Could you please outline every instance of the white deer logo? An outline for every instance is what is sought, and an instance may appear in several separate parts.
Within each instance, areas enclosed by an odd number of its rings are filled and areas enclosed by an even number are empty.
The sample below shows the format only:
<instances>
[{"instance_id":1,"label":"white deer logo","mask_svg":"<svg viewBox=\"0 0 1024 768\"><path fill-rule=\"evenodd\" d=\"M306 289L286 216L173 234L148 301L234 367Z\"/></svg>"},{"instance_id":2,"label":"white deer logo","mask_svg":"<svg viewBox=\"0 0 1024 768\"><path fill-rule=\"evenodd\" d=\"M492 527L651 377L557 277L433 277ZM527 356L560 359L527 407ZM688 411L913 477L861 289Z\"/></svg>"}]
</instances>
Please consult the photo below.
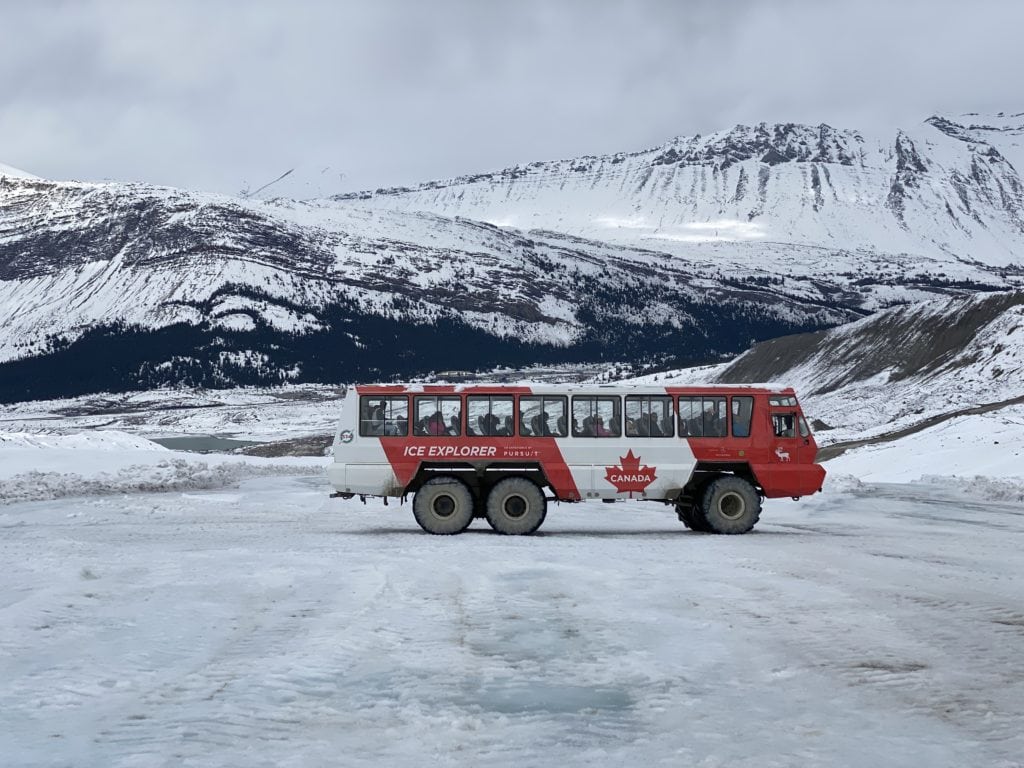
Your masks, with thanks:
<instances>
[{"instance_id":1,"label":"white deer logo","mask_svg":"<svg viewBox=\"0 0 1024 768\"><path fill-rule=\"evenodd\" d=\"M775 453L781 462L789 462L791 457L789 453L782 447L780 446L775 449Z\"/></svg>"}]
</instances>

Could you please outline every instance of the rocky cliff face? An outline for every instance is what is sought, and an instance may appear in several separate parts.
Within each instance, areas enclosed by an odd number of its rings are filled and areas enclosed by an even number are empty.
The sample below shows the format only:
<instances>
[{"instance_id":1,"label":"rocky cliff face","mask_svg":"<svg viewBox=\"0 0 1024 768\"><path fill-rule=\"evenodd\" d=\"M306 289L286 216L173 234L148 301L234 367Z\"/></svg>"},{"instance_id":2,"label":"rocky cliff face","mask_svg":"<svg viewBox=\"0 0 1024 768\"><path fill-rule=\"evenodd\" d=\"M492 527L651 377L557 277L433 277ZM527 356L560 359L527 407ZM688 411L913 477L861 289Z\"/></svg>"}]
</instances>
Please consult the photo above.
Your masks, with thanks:
<instances>
[{"instance_id":1,"label":"rocky cliff face","mask_svg":"<svg viewBox=\"0 0 1024 768\"><path fill-rule=\"evenodd\" d=\"M44 181L23 173L0 173L0 399L10 400L179 384L222 386L283 381L349 381L508 364L602 361L699 362L737 353L756 340L836 325L893 303L951 293L997 290L1020 282L1021 185L1011 159L1020 129L934 119L885 146L850 131L796 125L741 127L709 137L677 139L656 150L525 166L502 172L319 201L254 201L139 185Z\"/></svg>"}]
</instances>

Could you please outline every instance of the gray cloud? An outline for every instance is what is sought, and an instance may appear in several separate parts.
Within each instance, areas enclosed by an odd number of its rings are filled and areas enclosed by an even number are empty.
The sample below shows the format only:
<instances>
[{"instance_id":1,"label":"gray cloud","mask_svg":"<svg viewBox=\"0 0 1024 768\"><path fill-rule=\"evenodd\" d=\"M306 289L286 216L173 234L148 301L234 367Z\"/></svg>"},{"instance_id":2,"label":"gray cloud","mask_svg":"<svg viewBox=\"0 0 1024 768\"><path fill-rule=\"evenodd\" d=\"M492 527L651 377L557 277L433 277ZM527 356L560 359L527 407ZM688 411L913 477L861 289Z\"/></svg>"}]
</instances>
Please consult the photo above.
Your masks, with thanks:
<instances>
[{"instance_id":1,"label":"gray cloud","mask_svg":"<svg viewBox=\"0 0 1024 768\"><path fill-rule=\"evenodd\" d=\"M1024 7L1015 2L822 2L600 1L273 2L99 0L0 2L0 161L52 178L137 180L232 193L257 186L294 167L289 193L322 194L500 168L518 162L642 148L681 134L705 133L743 122L789 120L868 128L910 124L937 112L1024 110L1019 78L1024 62L1018 38Z\"/></svg>"}]
</instances>

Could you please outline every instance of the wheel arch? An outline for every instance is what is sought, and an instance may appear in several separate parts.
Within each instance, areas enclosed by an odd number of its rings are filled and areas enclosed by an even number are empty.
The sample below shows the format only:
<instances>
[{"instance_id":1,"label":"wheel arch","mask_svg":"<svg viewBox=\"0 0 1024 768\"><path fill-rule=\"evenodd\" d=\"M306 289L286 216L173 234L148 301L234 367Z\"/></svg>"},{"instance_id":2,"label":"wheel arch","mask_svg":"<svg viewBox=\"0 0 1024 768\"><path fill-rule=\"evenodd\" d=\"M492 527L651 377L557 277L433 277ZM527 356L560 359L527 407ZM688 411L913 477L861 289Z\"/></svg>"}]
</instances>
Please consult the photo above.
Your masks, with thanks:
<instances>
[{"instance_id":1,"label":"wheel arch","mask_svg":"<svg viewBox=\"0 0 1024 768\"><path fill-rule=\"evenodd\" d=\"M701 461L696 464L689 480L684 487L681 496L696 498L708 484L719 477L731 475L745 480L753 486L759 495L764 495L763 489L756 476L750 464L746 462L717 462Z\"/></svg>"},{"instance_id":2,"label":"wheel arch","mask_svg":"<svg viewBox=\"0 0 1024 768\"><path fill-rule=\"evenodd\" d=\"M521 477L529 480L538 486L542 492L546 488L555 489L547 477L540 463L474 462L422 462L405 489L405 494L413 494L427 482L434 477L449 475L457 478L466 484L477 499L483 501L492 487L502 480L511 477Z\"/></svg>"}]
</instances>

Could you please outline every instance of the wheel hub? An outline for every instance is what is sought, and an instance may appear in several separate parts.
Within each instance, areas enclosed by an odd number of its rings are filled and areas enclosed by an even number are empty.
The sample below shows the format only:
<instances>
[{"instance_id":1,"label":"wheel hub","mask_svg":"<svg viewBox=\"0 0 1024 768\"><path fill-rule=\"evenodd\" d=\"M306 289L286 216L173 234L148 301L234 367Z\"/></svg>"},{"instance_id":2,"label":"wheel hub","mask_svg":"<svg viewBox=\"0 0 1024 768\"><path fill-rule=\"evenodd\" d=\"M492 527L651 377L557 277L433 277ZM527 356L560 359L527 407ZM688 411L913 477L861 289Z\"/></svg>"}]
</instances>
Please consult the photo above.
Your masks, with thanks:
<instances>
[{"instance_id":1,"label":"wheel hub","mask_svg":"<svg viewBox=\"0 0 1024 768\"><path fill-rule=\"evenodd\" d=\"M447 495L439 495L433 500L432 507L433 513L439 517L447 518L453 515L456 510L456 503L454 497Z\"/></svg>"},{"instance_id":2,"label":"wheel hub","mask_svg":"<svg viewBox=\"0 0 1024 768\"><path fill-rule=\"evenodd\" d=\"M516 495L511 495L505 499L503 506L503 510L508 517L517 519L522 517L528 512L528 503L522 496Z\"/></svg>"},{"instance_id":3,"label":"wheel hub","mask_svg":"<svg viewBox=\"0 0 1024 768\"><path fill-rule=\"evenodd\" d=\"M723 495L719 502L719 511L722 516L730 520L735 520L740 518L744 513L746 509L746 504L742 496L737 493L730 492Z\"/></svg>"}]
</instances>

